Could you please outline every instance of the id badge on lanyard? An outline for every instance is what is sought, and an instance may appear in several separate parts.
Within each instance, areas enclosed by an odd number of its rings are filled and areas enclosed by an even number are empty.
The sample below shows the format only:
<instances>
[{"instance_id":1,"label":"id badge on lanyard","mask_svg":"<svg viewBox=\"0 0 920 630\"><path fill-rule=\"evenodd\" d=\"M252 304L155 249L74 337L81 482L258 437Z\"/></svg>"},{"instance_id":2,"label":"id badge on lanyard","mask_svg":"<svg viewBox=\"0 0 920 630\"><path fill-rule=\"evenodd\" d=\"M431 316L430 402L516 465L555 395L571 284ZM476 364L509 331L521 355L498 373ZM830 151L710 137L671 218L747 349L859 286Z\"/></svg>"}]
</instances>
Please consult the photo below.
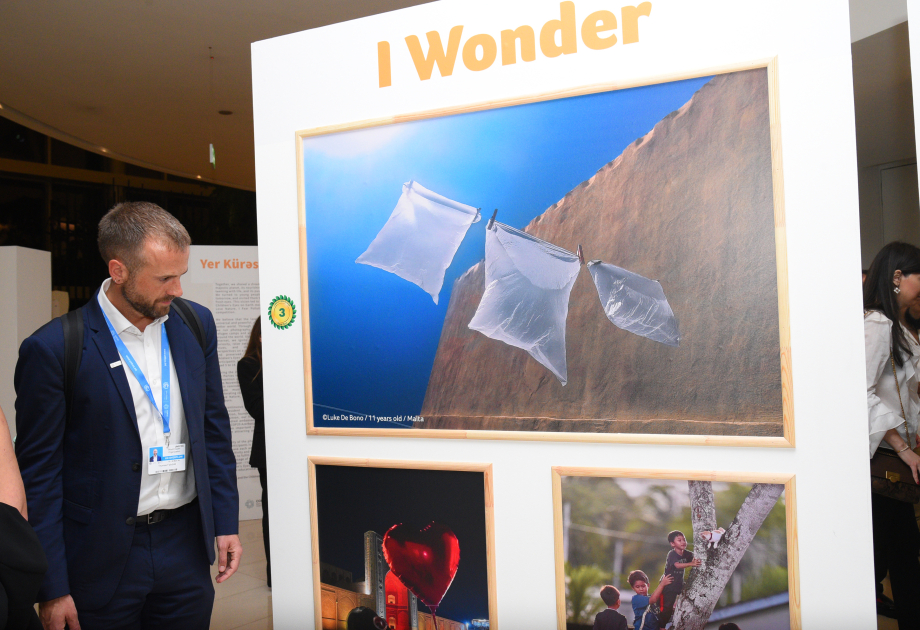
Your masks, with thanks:
<instances>
[{"instance_id":1,"label":"id badge on lanyard","mask_svg":"<svg viewBox=\"0 0 920 630\"><path fill-rule=\"evenodd\" d=\"M158 474L184 471L186 467L186 444L169 445L171 406L170 395L171 373L169 342L165 326L161 326L161 393L162 409L157 404L148 381L134 358L116 331L104 311L104 317L117 349L126 364L144 391L149 401L162 419L165 444L150 447L148 453L148 474Z\"/></svg>"}]
</instances>

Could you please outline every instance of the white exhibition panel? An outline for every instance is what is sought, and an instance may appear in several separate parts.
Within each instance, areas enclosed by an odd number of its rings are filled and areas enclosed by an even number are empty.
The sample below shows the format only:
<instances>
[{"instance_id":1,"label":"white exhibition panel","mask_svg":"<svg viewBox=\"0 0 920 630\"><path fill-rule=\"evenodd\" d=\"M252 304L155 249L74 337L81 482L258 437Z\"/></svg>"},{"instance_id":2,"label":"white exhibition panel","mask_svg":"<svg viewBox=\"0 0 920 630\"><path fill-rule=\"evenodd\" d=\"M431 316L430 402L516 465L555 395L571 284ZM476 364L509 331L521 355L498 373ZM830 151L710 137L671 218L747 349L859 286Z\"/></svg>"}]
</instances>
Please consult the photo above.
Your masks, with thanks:
<instances>
[{"instance_id":1,"label":"white exhibition panel","mask_svg":"<svg viewBox=\"0 0 920 630\"><path fill-rule=\"evenodd\" d=\"M245 410L236 375L236 364L246 350L252 325L261 312L259 301L258 246L215 246L191 245L188 272L182 279L183 296L209 308L214 316L218 337L218 348L225 401L230 417L234 451L237 462L237 478L240 497L240 521L261 518L261 488L257 470L249 466L248 462L252 441L254 421Z\"/></svg>"},{"instance_id":2,"label":"white exhibition panel","mask_svg":"<svg viewBox=\"0 0 920 630\"><path fill-rule=\"evenodd\" d=\"M0 248L0 292L4 297L2 325L0 329L0 405L7 419L12 435L16 436L15 423L15 392L13 380L20 345L24 339L51 319L51 256L49 252L14 246Z\"/></svg>"},{"instance_id":3,"label":"white exhibition panel","mask_svg":"<svg viewBox=\"0 0 920 630\"><path fill-rule=\"evenodd\" d=\"M578 53L505 66L497 62L483 72L468 71L458 59L452 76L419 81L403 42L405 37L437 30L445 42L451 26L464 24L464 37L527 25L536 29L560 15L558 0L446 0L253 44L253 77L262 306L281 293L295 299L299 321L286 331L266 330L264 337L268 458L273 478L286 481L273 487L273 542L286 552L274 562L274 622L278 628L304 627L313 616L307 459L310 455L493 463L498 625L506 630L556 628L551 466L795 473L798 521L797 532L802 620L804 628L869 628L875 626L862 321L861 317L859 229L849 25L846 2L654 0L651 16L641 19L639 43L596 51L580 46ZM295 132L324 126L615 82L632 84L692 74L777 57L785 197L796 448L784 449L541 442L306 436L301 317L308 317L306 300L300 293ZM377 42L385 40L392 46L392 87L378 88ZM619 6L596 0L575 0L578 19L603 8L619 14ZM830 559L845 557L847 581L841 583Z\"/></svg>"},{"instance_id":4,"label":"white exhibition panel","mask_svg":"<svg viewBox=\"0 0 920 630\"><path fill-rule=\"evenodd\" d=\"M906 0L906 5L908 21L908 27L909 35L913 35L913 42L920 41L917 36L920 35L920 0ZM915 137L920 141L920 128L917 124L918 114L920 107L920 81L912 81L912 86L914 109L914 119ZM912 76L920 76L920 46L913 45L910 49L910 59L912 72ZM914 17L913 23L909 20L910 16ZM920 146L920 142L916 142L916 146Z\"/></svg>"}]
</instances>

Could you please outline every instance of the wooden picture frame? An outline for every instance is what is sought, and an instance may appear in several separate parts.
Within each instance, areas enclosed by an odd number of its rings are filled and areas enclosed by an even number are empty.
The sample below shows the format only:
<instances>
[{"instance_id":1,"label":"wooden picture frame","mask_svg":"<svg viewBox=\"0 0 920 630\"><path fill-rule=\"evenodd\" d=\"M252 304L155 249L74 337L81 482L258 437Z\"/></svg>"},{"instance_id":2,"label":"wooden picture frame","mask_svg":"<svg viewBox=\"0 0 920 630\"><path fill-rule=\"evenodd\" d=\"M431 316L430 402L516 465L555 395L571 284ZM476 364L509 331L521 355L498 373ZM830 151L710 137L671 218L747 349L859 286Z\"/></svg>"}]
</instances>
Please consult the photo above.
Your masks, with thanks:
<instances>
[{"instance_id":1,"label":"wooden picture frame","mask_svg":"<svg viewBox=\"0 0 920 630\"><path fill-rule=\"evenodd\" d=\"M295 134L301 283L306 431L310 435L383 436L405 437L493 439L776 447L787 448L795 446L793 393L782 155L776 57L729 66L703 69L696 73L654 77L641 81L605 83L561 91L453 107L299 131ZM676 418L672 415L649 413L633 416L627 411L620 416L578 416L578 420L569 420L569 416L535 417L535 414L507 416L496 413L450 415L447 411L439 419L446 428L424 428L417 421L409 428L396 428L369 414L372 410L362 409L355 425L326 426L316 418L314 392L314 369L311 345L307 210L305 177L304 142L315 137L460 115L654 85L714 75L724 75L757 69L766 69L773 216L772 223L775 240L776 304L767 310L775 309L778 336L775 357L754 353L758 361L769 360L771 366L771 403L770 413L748 412L735 405L732 397L755 391L742 376L737 384L727 385L718 412L735 419L708 420L705 410ZM712 365L722 360L722 356L710 354L704 361ZM453 428L449 418L460 418L455 424L465 424L460 428ZM737 323L741 324L748 314L739 311ZM347 422L350 412L343 408L328 407L341 410ZM735 361L745 352L736 348ZM627 400L631 394L625 393L617 400ZM490 215L483 209L483 224ZM713 383L703 384L701 376L700 391ZM366 426L372 417L378 425ZM652 132L635 142L641 144ZM568 328L572 330L571 316Z\"/></svg>"},{"instance_id":2,"label":"wooden picture frame","mask_svg":"<svg viewBox=\"0 0 920 630\"><path fill-rule=\"evenodd\" d=\"M566 584L563 533L564 524L562 486L562 477L596 477L653 480L702 481L773 484L784 484L786 527L786 558L788 574L790 625L791 630L801 630L801 601L798 562L798 545L796 507L796 487L794 475L783 473L765 473L710 471L656 470L558 466L552 468L553 508L554 512L554 553L556 577L557 629L566 630ZM650 585L649 592L654 588Z\"/></svg>"},{"instance_id":3,"label":"wooden picture frame","mask_svg":"<svg viewBox=\"0 0 920 630\"><path fill-rule=\"evenodd\" d=\"M492 463L482 463L435 462L316 456L309 456L308 461L308 473L311 546L315 629L319 630L323 628L323 596L321 578L320 559L319 518L317 496L317 466L329 466L371 469L394 469L418 471L480 472L483 477L484 503L483 507L485 551L488 599L488 613L491 628L497 628L497 600L495 546L495 537ZM439 630L451 630L453 626L439 622ZM419 605L419 615L425 614ZM464 556L461 552L461 563Z\"/></svg>"}]
</instances>

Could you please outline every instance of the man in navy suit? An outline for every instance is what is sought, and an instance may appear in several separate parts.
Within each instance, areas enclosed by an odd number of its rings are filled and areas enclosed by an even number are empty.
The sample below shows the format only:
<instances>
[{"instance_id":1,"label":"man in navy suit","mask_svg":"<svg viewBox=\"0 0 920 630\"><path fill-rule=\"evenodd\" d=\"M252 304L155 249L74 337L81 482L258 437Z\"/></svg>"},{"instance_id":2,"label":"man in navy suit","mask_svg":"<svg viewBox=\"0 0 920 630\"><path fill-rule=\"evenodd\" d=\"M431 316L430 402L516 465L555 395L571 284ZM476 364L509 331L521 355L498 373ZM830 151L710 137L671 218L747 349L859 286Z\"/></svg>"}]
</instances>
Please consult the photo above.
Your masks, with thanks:
<instances>
[{"instance_id":1,"label":"man in navy suit","mask_svg":"<svg viewBox=\"0 0 920 630\"><path fill-rule=\"evenodd\" d=\"M52 320L23 342L15 374L17 421L17 455L26 487L30 521L46 552L50 566L39 594L41 619L45 629L147 628L208 629L214 595L208 566L214 562L216 537L220 583L237 571L242 551L238 535L238 494L229 420L223 397L214 320L207 308L189 302L203 324L205 347L171 307L173 299L182 295L180 277L187 271L190 239L184 227L171 215L151 203L125 203L115 206L99 223L99 247L111 275L82 311L84 330L82 356L68 413L64 392L64 339L61 319ZM150 449L160 446L170 462L148 462Z\"/></svg>"}]
</instances>

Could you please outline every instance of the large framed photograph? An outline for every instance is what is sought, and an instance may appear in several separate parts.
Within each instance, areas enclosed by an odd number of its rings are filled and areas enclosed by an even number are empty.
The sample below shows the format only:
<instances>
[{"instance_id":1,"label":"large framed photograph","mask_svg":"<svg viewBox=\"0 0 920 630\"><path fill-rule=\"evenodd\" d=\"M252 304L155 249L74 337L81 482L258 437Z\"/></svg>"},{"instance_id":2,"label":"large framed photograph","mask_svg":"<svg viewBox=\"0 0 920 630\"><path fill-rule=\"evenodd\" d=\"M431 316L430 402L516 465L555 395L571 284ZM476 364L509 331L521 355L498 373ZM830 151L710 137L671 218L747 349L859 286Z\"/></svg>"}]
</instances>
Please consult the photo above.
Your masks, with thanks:
<instances>
[{"instance_id":1,"label":"large framed photograph","mask_svg":"<svg viewBox=\"0 0 920 630\"><path fill-rule=\"evenodd\" d=\"M782 169L775 59L687 76L665 77L637 85L594 85L580 90L302 131L297 134L307 431L311 434L372 435L792 446L794 438Z\"/></svg>"},{"instance_id":2,"label":"large framed photograph","mask_svg":"<svg viewBox=\"0 0 920 630\"><path fill-rule=\"evenodd\" d=\"M467 630L478 627L497 628L497 616L491 464L443 463L313 457L308 458L315 614L315 629L334 630L349 627L385 627L395 630Z\"/></svg>"},{"instance_id":3,"label":"large framed photograph","mask_svg":"<svg viewBox=\"0 0 920 630\"><path fill-rule=\"evenodd\" d=\"M557 627L561 630L588 630L599 627L660 628L669 623L683 630L742 628L749 630L801 630L796 537L795 481L792 475L686 471L662 471L556 467L552 471L553 486L557 604Z\"/></svg>"}]
</instances>

